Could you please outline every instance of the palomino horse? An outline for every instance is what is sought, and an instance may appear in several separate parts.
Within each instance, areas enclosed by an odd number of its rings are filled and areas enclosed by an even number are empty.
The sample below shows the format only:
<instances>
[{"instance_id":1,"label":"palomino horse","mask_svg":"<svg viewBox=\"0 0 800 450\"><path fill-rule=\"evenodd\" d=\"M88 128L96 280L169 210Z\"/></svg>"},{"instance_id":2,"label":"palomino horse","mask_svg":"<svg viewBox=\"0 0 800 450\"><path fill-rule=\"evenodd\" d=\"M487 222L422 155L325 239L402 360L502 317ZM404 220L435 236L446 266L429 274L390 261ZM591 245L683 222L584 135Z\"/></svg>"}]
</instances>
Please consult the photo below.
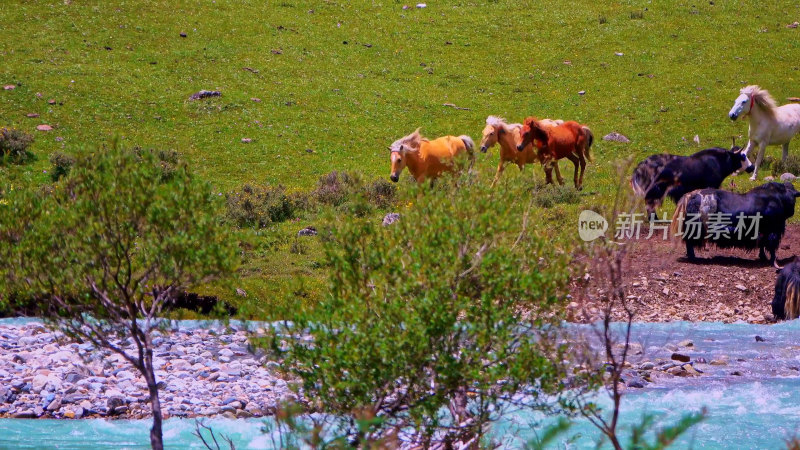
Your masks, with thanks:
<instances>
[{"instance_id":1,"label":"palomino horse","mask_svg":"<svg viewBox=\"0 0 800 450\"><path fill-rule=\"evenodd\" d=\"M746 156L753 147L758 146L758 152L751 178L754 181L757 177L757 171L762 162L767 145L782 145L783 154L781 159L785 161L788 155L789 143L795 134L800 133L800 104L789 104L778 107L775 101L768 92L756 85L751 85L741 89L740 94L729 113L729 117L734 121L739 117L749 115L749 140L743 152Z\"/></svg>"},{"instance_id":2,"label":"palomino horse","mask_svg":"<svg viewBox=\"0 0 800 450\"><path fill-rule=\"evenodd\" d=\"M559 159L567 158L575 165L574 176L574 184L577 190L582 190L583 176L587 159L591 162L590 148L593 142L593 135L588 128L575 121L569 121L551 128L544 126L535 117L527 117L524 122L521 134L522 140L517 146L517 151L522 151L525 146L535 141L540 153L540 159L544 161L547 179L547 183L552 183L551 168ZM563 180L558 181L563 184Z\"/></svg>"},{"instance_id":3,"label":"palomino horse","mask_svg":"<svg viewBox=\"0 0 800 450\"><path fill-rule=\"evenodd\" d=\"M496 184L504 169L506 163L511 162L516 164L522 170L524 165L540 161L538 153L530 142L522 151L517 151L516 147L521 141L522 124L515 123L511 124L506 123L505 119L495 116L488 116L486 122L481 143L480 150L484 153L490 148L499 143L500 147L500 161L492 185ZM561 124L563 120L544 119L540 121L543 125L552 127ZM557 180L563 180L557 163L555 169Z\"/></svg>"},{"instance_id":4,"label":"palomino horse","mask_svg":"<svg viewBox=\"0 0 800 450\"><path fill-rule=\"evenodd\" d=\"M466 152L472 162L473 158L474 142L469 136L446 136L431 140L421 137L419 128L411 134L397 140L389 147L391 160L391 171L390 178L393 182L397 182L403 169L407 167L418 183L427 178L436 179L442 172L454 170L453 157Z\"/></svg>"}]
</instances>

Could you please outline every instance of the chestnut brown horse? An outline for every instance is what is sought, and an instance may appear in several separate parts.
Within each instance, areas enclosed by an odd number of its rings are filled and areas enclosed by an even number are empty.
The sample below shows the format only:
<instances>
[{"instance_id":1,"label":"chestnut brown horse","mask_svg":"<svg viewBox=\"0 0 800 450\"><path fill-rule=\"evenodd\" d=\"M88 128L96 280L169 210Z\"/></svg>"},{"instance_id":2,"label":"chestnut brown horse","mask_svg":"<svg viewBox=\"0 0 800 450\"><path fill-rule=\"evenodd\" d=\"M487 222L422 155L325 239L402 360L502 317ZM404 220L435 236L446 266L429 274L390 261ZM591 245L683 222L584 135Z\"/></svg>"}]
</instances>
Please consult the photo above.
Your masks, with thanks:
<instances>
[{"instance_id":1,"label":"chestnut brown horse","mask_svg":"<svg viewBox=\"0 0 800 450\"><path fill-rule=\"evenodd\" d=\"M547 127L534 117L527 117L524 122L521 134L522 138L517 147L517 151L523 151L526 145L533 141L539 150L540 158L544 163L548 183L552 183L551 168L559 159L566 158L570 160L575 167L573 180L576 189L582 190L583 176L587 159L591 162L590 148L593 142L593 135L588 128L575 121L569 121L555 127ZM558 181L563 184L563 180Z\"/></svg>"},{"instance_id":2,"label":"chestnut brown horse","mask_svg":"<svg viewBox=\"0 0 800 450\"><path fill-rule=\"evenodd\" d=\"M538 152L530 142L521 152L516 150L517 145L521 142L521 136L522 124L515 123L509 124L502 118L495 116L488 116L486 122L481 143L480 150L484 153L496 144L500 144L500 159L492 185L496 184L507 162L515 163L521 171L525 165L536 162L541 162ZM539 122L546 126L557 126L564 121L544 119ZM557 163L555 169L557 179L562 179Z\"/></svg>"},{"instance_id":3,"label":"chestnut brown horse","mask_svg":"<svg viewBox=\"0 0 800 450\"><path fill-rule=\"evenodd\" d=\"M403 169L407 167L416 181L420 182L427 178L435 179L445 171L452 171L456 168L453 159L460 154L467 153L471 162L474 160L474 141L468 136L446 136L431 140L421 137L419 128L411 134L397 140L390 146L391 170L390 178L393 182L397 182Z\"/></svg>"}]
</instances>

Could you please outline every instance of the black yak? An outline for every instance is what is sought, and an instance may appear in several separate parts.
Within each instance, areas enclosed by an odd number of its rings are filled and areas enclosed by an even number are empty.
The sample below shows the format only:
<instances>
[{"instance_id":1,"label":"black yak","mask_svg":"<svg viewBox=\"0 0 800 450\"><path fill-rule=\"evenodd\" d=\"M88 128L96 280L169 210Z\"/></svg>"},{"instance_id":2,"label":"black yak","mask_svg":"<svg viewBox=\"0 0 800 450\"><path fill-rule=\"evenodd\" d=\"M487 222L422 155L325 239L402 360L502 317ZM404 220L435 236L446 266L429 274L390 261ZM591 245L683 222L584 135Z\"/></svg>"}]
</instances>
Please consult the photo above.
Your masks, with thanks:
<instances>
[{"instance_id":1,"label":"black yak","mask_svg":"<svg viewBox=\"0 0 800 450\"><path fill-rule=\"evenodd\" d=\"M772 303L772 311L776 319L783 320L789 320L794 319L800 316L800 261L796 260L780 270L778 276L775 287L775 294Z\"/></svg>"},{"instance_id":2,"label":"black yak","mask_svg":"<svg viewBox=\"0 0 800 450\"><path fill-rule=\"evenodd\" d=\"M697 189L710 188L719 188L725 178L734 173L743 170L752 172L752 165L740 148L735 146L730 150L718 147L703 150L689 156L677 156L665 164L663 168L645 191L645 201L649 215L653 214L655 210L661 203L664 196L669 196L676 204L684 194Z\"/></svg>"},{"instance_id":3,"label":"black yak","mask_svg":"<svg viewBox=\"0 0 800 450\"><path fill-rule=\"evenodd\" d=\"M644 197L648 189L656 177L667 164L680 156L667 153L651 155L641 162L640 162L634 170L630 183L635 195L640 197Z\"/></svg>"},{"instance_id":4,"label":"black yak","mask_svg":"<svg viewBox=\"0 0 800 450\"><path fill-rule=\"evenodd\" d=\"M686 194L678 203L672 222L671 229L674 236L680 233L686 246L687 256L691 261L695 259L694 247L702 247L707 243L711 243L721 248L739 248L750 250L758 248L760 259L767 260L766 252L770 253L768 260L777 267L775 254L785 231L786 220L794 214L796 197L800 195L791 183L779 183L771 182L754 188L743 195L719 189L701 189Z\"/></svg>"}]
</instances>

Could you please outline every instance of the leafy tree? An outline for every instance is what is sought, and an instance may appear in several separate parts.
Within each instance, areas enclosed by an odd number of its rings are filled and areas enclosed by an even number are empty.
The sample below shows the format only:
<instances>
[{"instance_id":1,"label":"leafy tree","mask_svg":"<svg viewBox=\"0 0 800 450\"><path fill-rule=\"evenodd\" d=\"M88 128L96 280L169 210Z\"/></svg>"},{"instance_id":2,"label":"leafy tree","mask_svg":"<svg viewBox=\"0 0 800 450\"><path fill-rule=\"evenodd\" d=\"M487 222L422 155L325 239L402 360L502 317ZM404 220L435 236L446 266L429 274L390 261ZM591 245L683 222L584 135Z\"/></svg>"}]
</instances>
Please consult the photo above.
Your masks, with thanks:
<instances>
[{"instance_id":1,"label":"leafy tree","mask_svg":"<svg viewBox=\"0 0 800 450\"><path fill-rule=\"evenodd\" d=\"M183 165L176 167L166 176L157 153L150 151L127 151L114 148L77 159L63 182L38 190L10 190L0 210L0 286L0 300L33 299L39 312L50 325L76 340L82 340L119 353L143 375L149 391L154 420L150 435L152 448L162 449L161 412L153 362L152 332L160 326L162 309L184 290L230 274L235 267L235 246L215 215L221 203L208 184L199 180ZM127 351L116 339L129 338L136 346Z\"/></svg>"},{"instance_id":2,"label":"leafy tree","mask_svg":"<svg viewBox=\"0 0 800 450\"><path fill-rule=\"evenodd\" d=\"M558 406L549 395L563 391L561 362L565 348L556 341L568 275L566 253L547 238L527 230L530 206L527 193L518 186L490 189L488 184L465 175L451 182L443 180L432 190L424 183L411 187L399 222L384 228L378 221L354 220L336 224L335 229L323 231L330 268L330 293L319 305L285 311L286 325L265 342L283 362L283 367L299 378L306 398L313 399L313 407L338 419L329 427L346 433L352 445L395 440L429 446L472 446L482 441L491 423L513 407L540 408Z\"/></svg>"}]
</instances>

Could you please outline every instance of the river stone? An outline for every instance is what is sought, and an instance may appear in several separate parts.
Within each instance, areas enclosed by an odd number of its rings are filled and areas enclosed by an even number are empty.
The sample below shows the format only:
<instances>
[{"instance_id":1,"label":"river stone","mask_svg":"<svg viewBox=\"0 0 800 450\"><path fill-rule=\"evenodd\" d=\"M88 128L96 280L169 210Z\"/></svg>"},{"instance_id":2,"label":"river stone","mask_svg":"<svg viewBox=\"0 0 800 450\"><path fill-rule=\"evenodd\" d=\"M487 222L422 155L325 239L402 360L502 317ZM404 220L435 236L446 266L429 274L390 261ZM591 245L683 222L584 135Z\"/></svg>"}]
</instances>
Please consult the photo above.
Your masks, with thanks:
<instances>
[{"instance_id":1,"label":"river stone","mask_svg":"<svg viewBox=\"0 0 800 450\"><path fill-rule=\"evenodd\" d=\"M47 407L46 410L52 412L58 410L61 406L62 402L60 398L55 398L57 399L52 400Z\"/></svg>"},{"instance_id":2,"label":"river stone","mask_svg":"<svg viewBox=\"0 0 800 450\"><path fill-rule=\"evenodd\" d=\"M74 372L70 372L65 376L64 380L69 383L73 383L73 384L85 378L84 376L78 373Z\"/></svg>"},{"instance_id":3,"label":"river stone","mask_svg":"<svg viewBox=\"0 0 800 450\"><path fill-rule=\"evenodd\" d=\"M236 418L242 419L243 418L248 418L252 417L252 414L247 411L243 410L237 410L235 416L236 414Z\"/></svg>"},{"instance_id":4,"label":"river stone","mask_svg":"<svg viewBox=\"0 0 800 450\"><path fill-rule=\"evenodd\" d=\"M17 412L15 412L12 416L13 418L26 419L36 418L34 411L27 409L28 410L24 410Z\"/></svg>"},{"instance_id":5,"label":"river stone","mask_svg":"<svg viewBox=\"0 0 800 450\"><path fill-rule=\"evenodd\" d=\"M693 347L694 345L692 341L687 339L682 341L677 344L680 347Z\"/></svg>"},{"instance_id":6,"label":"river stone","mask_svg":"<svg viewBox=\"0 0 800 450\"><path fill-rule=\"evenodd\" d=\"M115 395L108 398L106 403L109 410L111 410L118 407L123 405L124 403L124 399L125 398L120 395Z\"/></svg>"},{"instance_id":7,"label":"river stone","mask_svg":"<svg viewBox=\"0 0 800 450\"><path fill-rule=\"evenodd\" d=\"M255 403L251 402L247 404L247 406L243 409L252 415L255 416L259 416L263 415L263 412L260 407L258 407Z\"/></svg>"},{"instance_id":8,"label":"river stone","mask_svg":"<svg viewBox=\"0 0 800 450\"><path fill-rule=\"evenodd\" d=\"M682 362L689 362L691 358L687 355L685 355L678 353L674 353L671 355L671 359L674 360Z\"/></svg>"}]
</instances>

